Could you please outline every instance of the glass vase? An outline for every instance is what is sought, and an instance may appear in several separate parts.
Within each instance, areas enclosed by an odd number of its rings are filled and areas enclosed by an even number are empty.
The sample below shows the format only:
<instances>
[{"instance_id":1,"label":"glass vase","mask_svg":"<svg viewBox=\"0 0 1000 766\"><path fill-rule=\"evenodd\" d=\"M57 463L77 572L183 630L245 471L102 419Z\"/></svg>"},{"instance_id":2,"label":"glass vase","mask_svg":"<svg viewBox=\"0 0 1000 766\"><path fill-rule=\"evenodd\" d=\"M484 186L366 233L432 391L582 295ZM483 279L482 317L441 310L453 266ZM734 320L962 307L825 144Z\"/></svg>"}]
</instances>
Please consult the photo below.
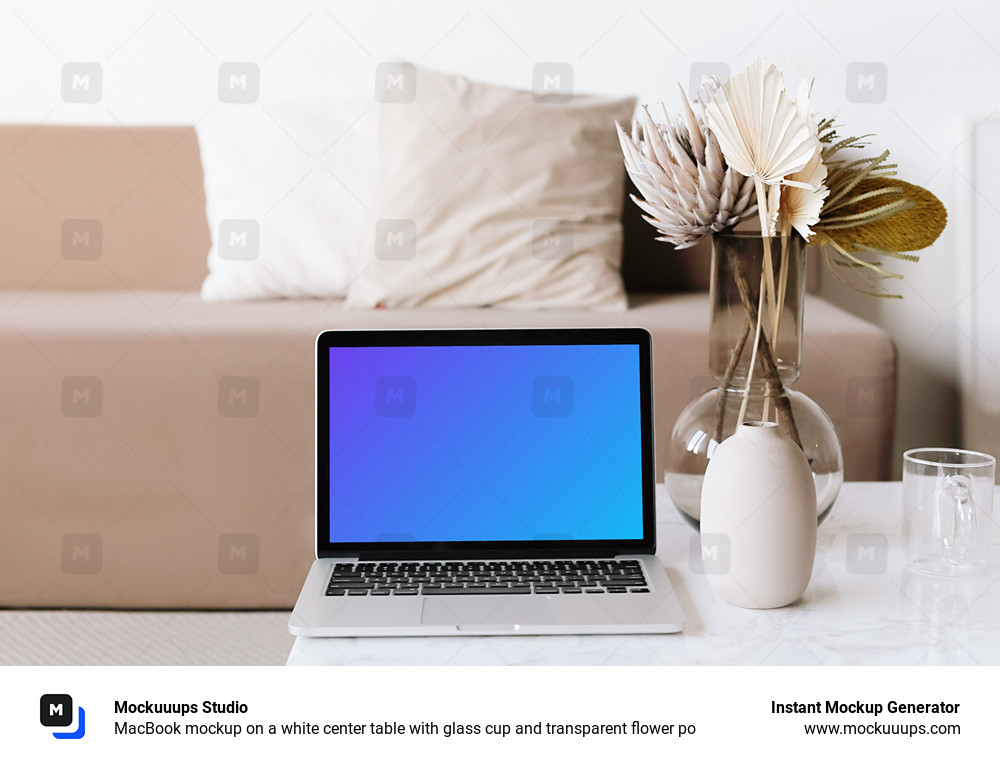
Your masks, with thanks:
<instances>
[{"instance_id":1,"label":"glass vase","mask_svg":"<svg viewBox=\"0 0 1000 766\"><path fill-rule=\"evenodd\" d=\"M713 235L710 299L709 370L720 386L744 389L754 359L752 380L759 386L793 383L800 375L802 324L805 288L805 242L798 235L782 238L764 238L756 234L731 232ZM755 324L759 308L764 308L759 344L754 355ZM761 306L760 295L762 284L775 296L773 308L766 299ZM766 246L769 250L771 269L764 271Z\"/></svg>"},{"instance_id":2,"label":"glass vase","mask_svg":"<svg viewBox=\"0 0 1000 766\"><path fill-rule=\"evenodd\" d=\"M805 242L798 236L765 239L756 234L728 232L714 235L710 292L711 318L709 348L709 369L718 385L691 401L676 421L668 449L666 483L669 495L685 519L699 526L701 490L705 471L716 446L734 433L739 422L760 421L777 422L791 439L801 446L809 462L816 487L818 523L826 517L843 483L843 462L840 443L830 418L811 398L788 387L800 376L802 325L805 285ZM760 301L762 286L766 297Z\"/></svg>"}]
</instances>

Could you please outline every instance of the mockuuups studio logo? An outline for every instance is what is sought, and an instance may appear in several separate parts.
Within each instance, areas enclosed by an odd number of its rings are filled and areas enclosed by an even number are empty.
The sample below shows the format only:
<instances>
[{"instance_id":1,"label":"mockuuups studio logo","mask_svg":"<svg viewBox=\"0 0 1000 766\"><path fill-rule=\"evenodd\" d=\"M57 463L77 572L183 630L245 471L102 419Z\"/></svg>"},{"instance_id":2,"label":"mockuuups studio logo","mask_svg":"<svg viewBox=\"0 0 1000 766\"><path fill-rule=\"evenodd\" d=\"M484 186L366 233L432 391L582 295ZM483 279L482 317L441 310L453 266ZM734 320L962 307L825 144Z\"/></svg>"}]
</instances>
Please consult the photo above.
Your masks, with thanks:
<instances>
[{"instance_id":1,"label":"mockuuups studio logo","mask_svg":"<svg viewBox=\"0 0 1000 766\"><path fill-rule=\"evenodd\" d=\"M61 391L61 410L63 415L69 417L76 417L95 418L100 416L102 409L103 387L102 379L95 376L68 376L63 379Z\"/></svg>"},{"instance_id":2,"label":"mockuuups studio logo","mask_svg":"<svg viewBox=\"0 0 1000 766\"><path fill-rule=\"evenodd\" d=\"M412 103L416 98L417 76L415 64L403 62L383 62L376 65L375 97L379 103L400 104Z\"/></svg>"},{"instance_id":3,"label":"mockuuups studio logo","mask_svg":"<svg viewBox=\"0 0 1000 766\"><path fill-rule=\"evenodd\" d=\"M539 62L534 65L532 75L532 96L537 101L556 103L564 103L570 101L573 95L574 73L572 65L567 62Z\"/></svg>"},{"instance_id":4,"label":"mockuuups studio logo","mask_svg":"<svg viewBox=\"0 0 1000 766\"><path fill-rule=\"evenodd\" d=\"M376 381L374 406L376 415L383 417L393 417L398 418L411 417L415 414L416 406L416 380L409 376L381 376Z\"/></svg>"},{"instance_id":5,"label":"mockuuups studio logo","mask_svg":"<svg viewBox=\"0 0 1000 766\"><path fill-rule=\"evenodd\" d=\"M63 101L69 103L83 103L92 104L100 102L102 95L102 65L92 62L71 62L63 65L61 84L61 96Z\"/></svg>"},{"instance_id":6,"label":"mockuuups studio logo","mask_svg":"<svg viewBox=\"0 0 1000 766\"><path fill-rule=\"evenodd\" d=\"M61 256L67 260L96 260L101 257L103 233L102 225L99 220L89 219L68 219L63 221L61 237Z\"/></svg>"},{"instance_id":7,"label":"mockuuups studio logo","mask_svg":"<svg viewBox=\"0 0 1000 766\"><path fill-rule=\"evenodd\" d=\"M573 412L574 389L572 378L565 376L538 376L533 380L532 401L532 413L538 417L569 417Z\"/></svg>"},{"instance_id":8,"label":"mockuuups studio logo","mask_svg":"<svg viewBox=\"0 0 1000 766\"><path fill-rule=\"evenodd\" d=\"M884 378L863 376L852 376L847 380L846 395L846 411L849 416L856 417L877 417L884 413L890 399L891 393Z\"/></svg>"},{"instance_id":9,"label":"mockuuups studio logo","mask_svg":"<svg viewBox=\"0 0 1000 766\"><path fill-rule=\"evenodd\" d=\"M224 417L254 417L259 413L260 390L260 382L256 377L248 376L224 376L219 379L218 402L218 412Z\"/></svg>"},{"instance_id":10,"label":"mockuuups studio logo","mask_svg":"<svg viewBox=\"0 0 1000 766\"><path fill-rule=\"evenodd\" d=\"M689 386L689 401L693 401L708 391L713 390L718 386L718 382L712 376L699 376L692 379Z\"/></svg>"},{"instance_id":11,"label":"mockuuups studio logo","mask_svg":"<svg viewBox=\"0 0 1000 766\"><path fill-rule=\"evenodd\" d=\"M696 574L724 574L729 571L730 563L730 541L728 535L717 533L694 533L691 537L689 551L689 569Z\"/></svg>"},{"instance_id":12,"label":"mockuuups studio logo","mask_svg":"<svg viewBox=\"0 0 1000 766\"><path fill-rule=\"evenodd\" d=\"M698 98L700 90L706 81L712 77L717 78L721 84L725 82L730 78L730 66L725 62L715 62L699 61L692 64L690 68L688 94L689 98L694 99Z\"/></svg>"},{"instance_id":13,"label":"mockuuups studio logo","mask_svg":"<svg viewBox=\"0 0 1000 766\"><path fill-rule=\"evenodd\" d=\"M80 575L91 575L100 573L102 568L103 548L103 541L101 535L90 533L67 533L62 538L61 561L62 571L67 574Z\"/></svg>"},{"instance_id":14,"label":"mockuuups studio logo","mask_svg":"<svg viewBox=\"0 0 1000 766\"><path fill-rule=\"evenodd\" d=\"M852 533L847 536L847 546L845 566L848 572L854 574L884 574L887 570L888 546L888 540L885 535L878 533Z\"/></svg>"},{"instance_id":15,"label":"mockuuups studio logo","mask_svg":"<svg viewBox=\"0 0 1000 766\"><path fill-rule=\"evenodd\" d=\"M257 64L250 62L225 62L220 65L218 81L218 97L221 102L226 103L248 104L257 102L259 96L260 82L260 70Z\"/></svg>"},{"instance_id":16,"label":"mockuuups studio logo","mask_svg":"<svg viewBox=\"0 0 1000 766\"><path fill-rule=\"evenodd\" d=\"M416 257L417 229L416 224L413 220L405 219L382 219L376 222L375 243L375 256L381 260L412 260Z\"/></svg>"},{"instance_id":17,"label":"mockuuups studio logo","mask_svg":"<svg viewBox=\"0 0 1000 766\"><path fill-rule=\"evenodd\" d=\"M43 694L40 698L40 722L43 727L65 729L73 725L73 701L71 696L67 694ZM53 736L58 739L81 739L85 734L85 712L82 707L78 707L76 717L76 728L72 731L67 730L53 732Z\"/></svg>"},{"instance_id":18,"label":"mockuuups studio logo","mask_svg":"<svg viewBox=\"0 0 1000 766\"><path fill-rule=\"evenodd\" d=\"M248 533L232 533L221 535L219 539L218 570L223 574L252 575L258 571L260 555L260 541L257 535Z\"/></svg>"},{"instance_id":19,"label":"mockuuups studio logo","mask_svg":"<svg viewBox=\"0 0 1000 766\"><path fill-rule=\"evenodd\" d=\"M554 219L537 219L533 225L532 254L534 258L541 260L567 260L572 253L573 227L572 222Z\"/></svg>"},{"instance_id":20,"label":"mockuuups studio logo","mask_svg":"<svg viewBox=\"0 0 1000 766\"><path fill-rule=\"evenodd\" d=\"M856 103L884 103L887 96L887 89L888 69L886 64L881 62L852 62L847 67L846 98L850 101Z\"/></svg>"},{"instance_id":21,"label":"mockuuups studio logo","mask_svg":"<svg viewBox=\"0 0 1000 766\"><path fill-rule=\"evenodd\" d=\"M260 227L258 221L251 219L224 219L219 222L219 231L217 243L217 251L220 259L247 261L254 260L258 257L260 248Z\"/></svg>"}]
</instances>

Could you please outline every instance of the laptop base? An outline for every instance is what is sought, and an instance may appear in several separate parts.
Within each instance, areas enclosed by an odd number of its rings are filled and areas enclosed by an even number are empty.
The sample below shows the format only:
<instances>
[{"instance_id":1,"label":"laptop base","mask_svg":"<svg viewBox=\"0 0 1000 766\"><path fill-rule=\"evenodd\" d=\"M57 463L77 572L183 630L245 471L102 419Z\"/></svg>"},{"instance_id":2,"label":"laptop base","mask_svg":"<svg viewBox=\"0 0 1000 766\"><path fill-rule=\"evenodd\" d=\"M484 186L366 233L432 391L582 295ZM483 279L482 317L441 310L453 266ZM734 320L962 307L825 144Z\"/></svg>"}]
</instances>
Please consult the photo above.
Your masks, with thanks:
<instances>
[{"instance_id":1,"label":"laptop base","mask_svg":"<svg viewBox=\"0 0 1000 766\"><path fill-rule=\"evenodd\" d=\"M334 564L355 559L326 558L314 561L289 622L289 630L292 635L314 637L419 636L625 634L659 634L679 632L684 628L684 615L663 566L654 555L631 555L620 557L641 560L649 585L649 593L474 595L418 596L325 596Z\"/></svg>"}]
</instances>

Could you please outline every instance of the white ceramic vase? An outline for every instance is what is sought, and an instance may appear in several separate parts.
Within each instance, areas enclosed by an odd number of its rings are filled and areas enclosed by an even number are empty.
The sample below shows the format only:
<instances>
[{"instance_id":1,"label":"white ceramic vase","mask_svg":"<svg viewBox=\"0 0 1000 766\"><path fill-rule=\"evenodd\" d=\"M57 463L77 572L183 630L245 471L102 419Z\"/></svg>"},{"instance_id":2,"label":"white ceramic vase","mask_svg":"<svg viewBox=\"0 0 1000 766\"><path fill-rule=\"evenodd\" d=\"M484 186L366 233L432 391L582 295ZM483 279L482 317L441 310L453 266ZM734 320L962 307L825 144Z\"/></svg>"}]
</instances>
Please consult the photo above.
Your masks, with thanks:
<instances>
[{"instance_id":1,"label":"white ceramic vase","mask_svg":"<svg viewBox=\"0 0 1000 766\"><path fill-rule=\"evenodd\" d=\"M719 558L710 565L706 562L706 574L715 595L734 605L747 608L774 608L791 604L802 596L810 580L816 551L816 494L811 470L803 452L775 423L749 422L740 425L735 434L720 444L713 455L705 475L701 503L701 530L703 546L713 545Z\"/></svg>"}]
</instances>

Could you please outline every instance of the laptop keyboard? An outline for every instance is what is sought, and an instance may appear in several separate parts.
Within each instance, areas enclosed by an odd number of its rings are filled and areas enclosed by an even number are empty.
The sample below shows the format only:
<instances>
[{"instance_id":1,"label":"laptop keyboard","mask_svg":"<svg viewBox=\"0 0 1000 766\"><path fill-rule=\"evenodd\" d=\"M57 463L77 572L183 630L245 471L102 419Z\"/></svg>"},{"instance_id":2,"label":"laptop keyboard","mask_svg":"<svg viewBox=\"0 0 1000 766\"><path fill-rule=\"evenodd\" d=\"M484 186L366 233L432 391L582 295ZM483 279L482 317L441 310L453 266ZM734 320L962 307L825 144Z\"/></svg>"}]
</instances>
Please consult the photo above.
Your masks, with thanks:
<instances>
[{"instance_id":1,"label":"laptop keyboard","mask_svg":"<svg viewBox=\"0 0 1000 766\"><path fill-rule=\"evenodd\" d=\"M389 596L503 594L597 594L648 593L649 589L639 560L612 560L492 561L460 562L364 562L335 564L326 592L327 596Z\"/></svg>"}]
</instances>

